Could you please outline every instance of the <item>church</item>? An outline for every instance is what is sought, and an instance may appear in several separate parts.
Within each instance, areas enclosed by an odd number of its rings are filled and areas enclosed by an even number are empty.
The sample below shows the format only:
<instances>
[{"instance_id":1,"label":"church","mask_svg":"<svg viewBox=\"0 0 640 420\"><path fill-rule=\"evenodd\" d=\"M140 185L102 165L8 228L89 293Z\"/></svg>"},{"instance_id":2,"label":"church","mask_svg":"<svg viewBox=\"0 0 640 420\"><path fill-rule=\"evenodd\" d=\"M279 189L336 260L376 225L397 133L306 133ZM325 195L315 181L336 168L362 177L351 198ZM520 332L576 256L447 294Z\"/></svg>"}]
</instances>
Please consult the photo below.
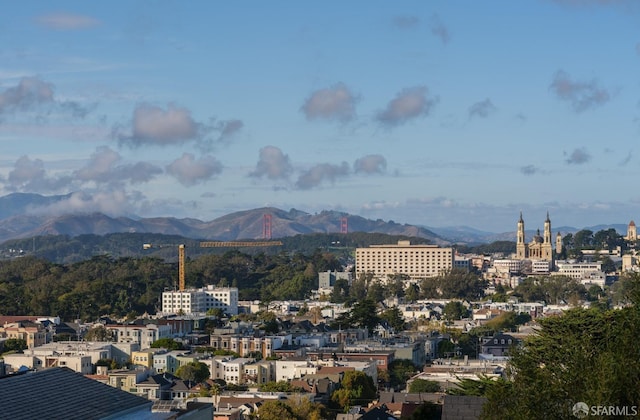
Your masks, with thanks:
<instances>
[{"instance_id":1,"label":"church","mask_svg":"<svg viewBox=\"0 0 640 420\"><path fill-rule=\"evenodd\" d=\"M551 237L551 222L547 211L547 217L544 223L544 229L542 237L540 234L540 230L538 229L536 234L529 243L526 243L525 238L525 230L524 221L522 217L522 213L520 213L520 218L517 224L516 260L536 260L553 261L553 249ZM559 246L562 246L560 235L558 233L557 243L559 238Z\"/></svg>"}]
</instances>

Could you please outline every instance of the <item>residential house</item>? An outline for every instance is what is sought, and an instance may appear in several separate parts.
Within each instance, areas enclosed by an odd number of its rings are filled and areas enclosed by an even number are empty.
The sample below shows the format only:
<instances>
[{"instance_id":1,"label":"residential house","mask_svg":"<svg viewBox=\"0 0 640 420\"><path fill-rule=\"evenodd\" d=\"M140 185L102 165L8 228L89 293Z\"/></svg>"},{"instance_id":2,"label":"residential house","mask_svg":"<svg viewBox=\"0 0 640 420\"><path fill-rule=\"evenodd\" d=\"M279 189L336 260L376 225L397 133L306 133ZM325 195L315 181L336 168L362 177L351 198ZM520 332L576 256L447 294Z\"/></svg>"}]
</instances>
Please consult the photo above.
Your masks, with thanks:
<instances>
[{"instance_id":1,"label":"residential house","mask_svg":"<svg viewBox=\"0 0 640 420\"><path fill-rule=\"evenodd\" d=\"M494 357L503 357L508 355L510 348L518 344L519 340L510 335L506 334L499 333L491 337L485 337L482 339L481 350L482 355L490 355Z\"/></svg>"}]
</instances>

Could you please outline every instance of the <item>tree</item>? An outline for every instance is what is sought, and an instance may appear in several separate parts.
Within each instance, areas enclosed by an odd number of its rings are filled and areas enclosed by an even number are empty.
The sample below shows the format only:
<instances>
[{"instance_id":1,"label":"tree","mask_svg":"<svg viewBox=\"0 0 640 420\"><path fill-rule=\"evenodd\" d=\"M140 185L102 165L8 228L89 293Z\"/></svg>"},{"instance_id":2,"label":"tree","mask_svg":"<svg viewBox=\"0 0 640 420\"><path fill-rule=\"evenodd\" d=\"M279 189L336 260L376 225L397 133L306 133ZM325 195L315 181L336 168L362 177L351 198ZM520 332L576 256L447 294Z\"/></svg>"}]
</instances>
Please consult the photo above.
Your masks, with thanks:
<instances>
[{"instance_id":1,"label":"tree","mask_svg":"<svg viewBox=\"0 0 640 420\"><path fill-rule=\"evenodd\" d=\"M261 420L283 420L285 419L298 420L298 418L294 413L292 409L289 405L284 402L280 400L266 400L263 404L258 411L258 418Z\"/></svg>"},{"instance_id":2,"label":"tree","mask_svg":"<svg viewBox=\"0 0 640 420\"><path fill-rule=\"evenodd\" d=\"M617 269L615 262L610 258L610 257L606 256L601 259L602 266L601 268L604 273L615 273Z\"/></svg>"},{"instance_id":3,"label":"tree","mask_svg":"<svg viewBox=\"0 0 640 420\"><path fill-rule=\"evenodd\" d=\"M360 371L346 371L340 383L340 388L332 393L331 400L343 409L356 405L365 405L376 398L377 394L376 388L371 377Z\"/></svg>"},{"instance_id":4,"label":"tree","mask_svg":"<svg viewBox=\"0 0 640 420\"><path fill-rule=\"evenodd\" d=\"M344 303L348 299L350 287L347 279L343 278L337 278L334 284L333 289L331 296L331 302L336 303Z\"/></svg>"},{"instance_id":5,"label":"tree","mask_svg":"<svg viewBox=\"0 0 640 420\"><path fill-rule=\"evenodd\" d=\"M10 338L6 340L5 340L2 347L4 352L18 352L26 349L27 348L27 344L25 340L21 339Z\"/></svg>"},{"instance_id":6,"label":"tree","mask_svg":"<svg viewBox=\"0 0 640 420\"><path fill-rule=\"evenodd\" d=\"M160 338L152 343L150 346L152 348L164 348L172 351L175 350L181 350L183 347L181 343L174 340L175 339L169 338Z\"/></svg>"},{"instance_id":7,"label":"tree","mask_svg":"<svg viewBox=\"0 0 640 420\"><path fill-rule=\"evenodd\" d=\"M419 299L419 295L420 291L419 286L414 283L410 283L405 290L405 301L408 302L413 302Z\"/></svg>"},{"instance_id":8,"label":"tree","mask_svg":"<svg viewBox=\"0 0 640 420\"><path fill-rule=\"evenodd\" d=\"M523 346L510 352L511 359L506 371L509 381L487 389L486 395L488 400L483 409L483 418L491 419L514 418L550 418L567 419L574 418L570 407L580 400L590 406L636 406L640 404L640 389L637 385L637 379L640 375L640 350L637 345L637 338L640 333L640 307L636 300L633 305L620 309L604 311L578 308L567 311L561 316L541 319L538 333L525 339Z\"/></svg>"},{"instance_id":9,"label":"tree","mask_svg":"<svg viewBox=\"0 0 640 420\"><path fill-rule=\"evenodd\" d=\"M390 386L395 389L404 389L406 385L406 381L411 377L416 374L418 369L410 360L404 359L397 359L390 363L388 367L389 374L390 378Z\"/></svg>"},{"instance_id":10,"label":"tree","mask_svg":"<svg viewBox=\"0 0 640 420\"><path fill-rule=\"evenodd\" d=\"M405 328L405 322L402 313L398 307L394 305L394 307L388 309L384 311L380 314L380 318L385 321L393 328L395 332L402 332Z\"/></svg>"},{"instance_id":11,"label":"tree","mask_svg":"<svg viewBox=\"0 0 640 420\"><path fill-rule=\"evenodd\" d=\"M107 341L111 341L112 337L111 332L107 330L107 328L103 325L99 325L90 329L85 335L84 339L87 341L97 341L102 342Z\"/></svg>"},{"instance_id":12,"label":"tree","mask_svg":"<svg viewBox=\"0 0 640 420\"><path fill-rule=\"evenodd\" d=\"M440 384L436 381L427 380L421 379L416 379L411 382L409 389L409 393L430 393L439 392L441 389Z\"/></svg>"},{"instance_id":13,"label":"tree","mask_svg":"<svg viewBox=\"0 0 640 420\"><path fill-rule=\"evenodd\" d=\"M368 298L354 304L349 315L349 321L351 325L361 328L368 328L370 332L376 327L380 319L377 314L376 302Z\"/></svg>"},{"instance_id":14,"label":"tree","mask_svg":"<svg viewBox=\"0 0 640 420\"><path fill-rule=\"evenodd\" d=\"M191 362L186 364L179 367L176 372L176 376L180 377L181 379L186 380L192 381L198 383L204 382L206 380L210 377L210 373L209 369L207 365L201 362Z\"/></svg>"},{"instance_id":15,"label":"tree","mask_svg":"<svg viewBox=\"0 0 640 420\"><path fill-rule=\"evenodd\" d=\"M444 305L443 312L443 316L447 321L459 320L468 314L467 308L459 301L453 301L453 300Z\"/></svg>"},{"instance_id":16,"label":"tree","mask_svg":"<svg viewBox=\"0 0 640 420\"><path fill-rule=\"evenodd\" d=\"M272 381L259 385L258 390L261 392L303 392L302 388L298 387L292 386L290 382L283 380L278 382Z\"/></svg>"}]
</instances>

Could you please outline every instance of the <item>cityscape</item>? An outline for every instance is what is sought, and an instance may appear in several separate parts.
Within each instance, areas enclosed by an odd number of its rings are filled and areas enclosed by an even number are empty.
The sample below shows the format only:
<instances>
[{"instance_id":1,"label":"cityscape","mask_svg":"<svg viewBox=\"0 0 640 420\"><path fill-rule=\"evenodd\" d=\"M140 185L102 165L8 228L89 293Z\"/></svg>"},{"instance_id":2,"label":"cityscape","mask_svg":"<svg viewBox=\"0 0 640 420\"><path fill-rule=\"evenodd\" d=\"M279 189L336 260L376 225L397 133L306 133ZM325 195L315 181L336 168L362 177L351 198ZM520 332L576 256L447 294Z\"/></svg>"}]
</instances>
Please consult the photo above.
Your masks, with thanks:
<instances>
[{"instance_id":1,"label":"cityscape","mask_svg":"<svg viewBox=\"0 0 640 420\"><path fill-rule=\"evenodd\" d=\"M52 3L18 2L4 4L0 20L0 394L4 399L0 419L286 420L554 419L638 417L640 411L640 239L634 220L640 220L640 193L632 185L638 177L640 4L637 0L408 1L238 2L153 0L97 2L62 0Z\"/></svg>"},{"instance_id":2,"label":"cityscape","mask_svg":"<svg viewBox=\"0 0 640 420\"><path fill-rule=\"evenodd\" d=\"M565 319L585 325L573 331L579 341L583 328L596 328L601 317L634 313L640 282L640 266L636 252L639 239L635 223L630 221L624 236L611 229L563 234L554 230L550 213L533 236L527 236L525 217L521 212L515 223L515 240L479 245L478 253L463 245L442 246L423 242L422 238L395 239L384 234L385 242L354 248L332 247L339 253L326 252L302 261L304 254L271 256L277 274L260 292L263 299L242 299L251 296L241 276L224 266L250 248L281 247L286 239L274 240L270 217L263 217L263 239L255 241L205 242L206 246L237 248L210 261L207 256L188 261L182 244L177 265L150 258L150 264L162 264L177 281L152 298L157 312L137 313L130 304L104 305L90 292L77 300L70 298L82 284L104 281L105 275L82 278L70 293L53 298L79 312L16 313L32 306L18 304L30 295L14 293L17 306L2 305L6 314L0 314L0 390L10 398L19 398L27 386L33 393L46 390L52 400L59 400L67 388L94 400L124 399L125 403L78 411L78 417L149 418L156 419L188 417L222 419L271 418L272 411L282 418L392 418L505 418L527 400L504 407L502 394L491 393L524 376L518 370L530 347L556 358L559 351L575 351L567 330L554 337L553 326ZM620 399L619 405L588 404L587 413L635 415L636 406ZM18 404L9 418L50 415L54 401L44 400L27 411ZM583 399L571 403L550 400L561 417L573 417ZM14 271L36 256L21 255L2 263L5 274ZM544 336L546 327L550 338L568 340L555 350L546 349L534 340ZM130 258L93 260L80 272L95 271L93 263L126 264ZM213 264L233 277L197 271ZM347 217L340 220L344 244L349 242L349 233ZM27 289L42 281L18 274ZM259 266L245 273L256 285ZM54 392L48 384L52 379L67 385ZM560 357L557 363L570 364L587 362ZM145 275L123 274L138 284ZM244 261L268 257L262 252L253 257L244 254ZM291 290L297 282L309 282L297 290ZM38 269L50 272L58 264ZM589 353L599 344L587 343ZM300 269L282 269L299 263ZM309 272L320 265L327 270ZM162 273L162 284L171 284ZM555 383L560 389L570 384Z\"/></svg>"}]
</instances>

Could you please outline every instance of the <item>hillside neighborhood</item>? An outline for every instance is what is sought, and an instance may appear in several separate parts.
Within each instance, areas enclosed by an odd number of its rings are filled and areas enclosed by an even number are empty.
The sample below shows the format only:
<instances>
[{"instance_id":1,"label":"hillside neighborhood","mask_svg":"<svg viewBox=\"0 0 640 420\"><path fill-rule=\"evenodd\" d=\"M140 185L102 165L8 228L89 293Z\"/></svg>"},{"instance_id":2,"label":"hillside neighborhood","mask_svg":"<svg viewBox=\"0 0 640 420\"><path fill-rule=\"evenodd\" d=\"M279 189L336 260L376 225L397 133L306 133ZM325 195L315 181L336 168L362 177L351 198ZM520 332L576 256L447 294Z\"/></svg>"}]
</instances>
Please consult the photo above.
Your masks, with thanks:
<instances>
[{"instance_id":1,"label":"hillside neighborhood","mask_svg":"<svg viewBox=\"0 0 640 420\"><path fill-rule=\"evenodd\" d=\"M0 316L0 392L37 379L56 369L59 387L88 379L139 398L131 404L136 416L147 418L197 418L238 420L269 417L266 411L289 410L291 418L370 419L384 412L385 418L480 418L487 397L464 392L470 382L504 379L512 351L536 331L538 322L576 307L626 304L623 298L612 299L613 293L629 274L639 270L634 248L638 238L633 221L624 237L610 232L584 233L552 239L550 218L544 221L543 232L527 241L522 214L517 222L516 252L475 255L458 253L455 247L416 245L407 240L355 249L354 260L340 270L316 272L316 287L305 300L240 301L238 288L210 284L200 288L183 287L161 293L159 312L126 319L111 319L108 313L98 319L63 319L53 314ZM594 248L583 246L587 238ZM76 372L82 380L66 372Z\"/></svg>"}]
</instances>

